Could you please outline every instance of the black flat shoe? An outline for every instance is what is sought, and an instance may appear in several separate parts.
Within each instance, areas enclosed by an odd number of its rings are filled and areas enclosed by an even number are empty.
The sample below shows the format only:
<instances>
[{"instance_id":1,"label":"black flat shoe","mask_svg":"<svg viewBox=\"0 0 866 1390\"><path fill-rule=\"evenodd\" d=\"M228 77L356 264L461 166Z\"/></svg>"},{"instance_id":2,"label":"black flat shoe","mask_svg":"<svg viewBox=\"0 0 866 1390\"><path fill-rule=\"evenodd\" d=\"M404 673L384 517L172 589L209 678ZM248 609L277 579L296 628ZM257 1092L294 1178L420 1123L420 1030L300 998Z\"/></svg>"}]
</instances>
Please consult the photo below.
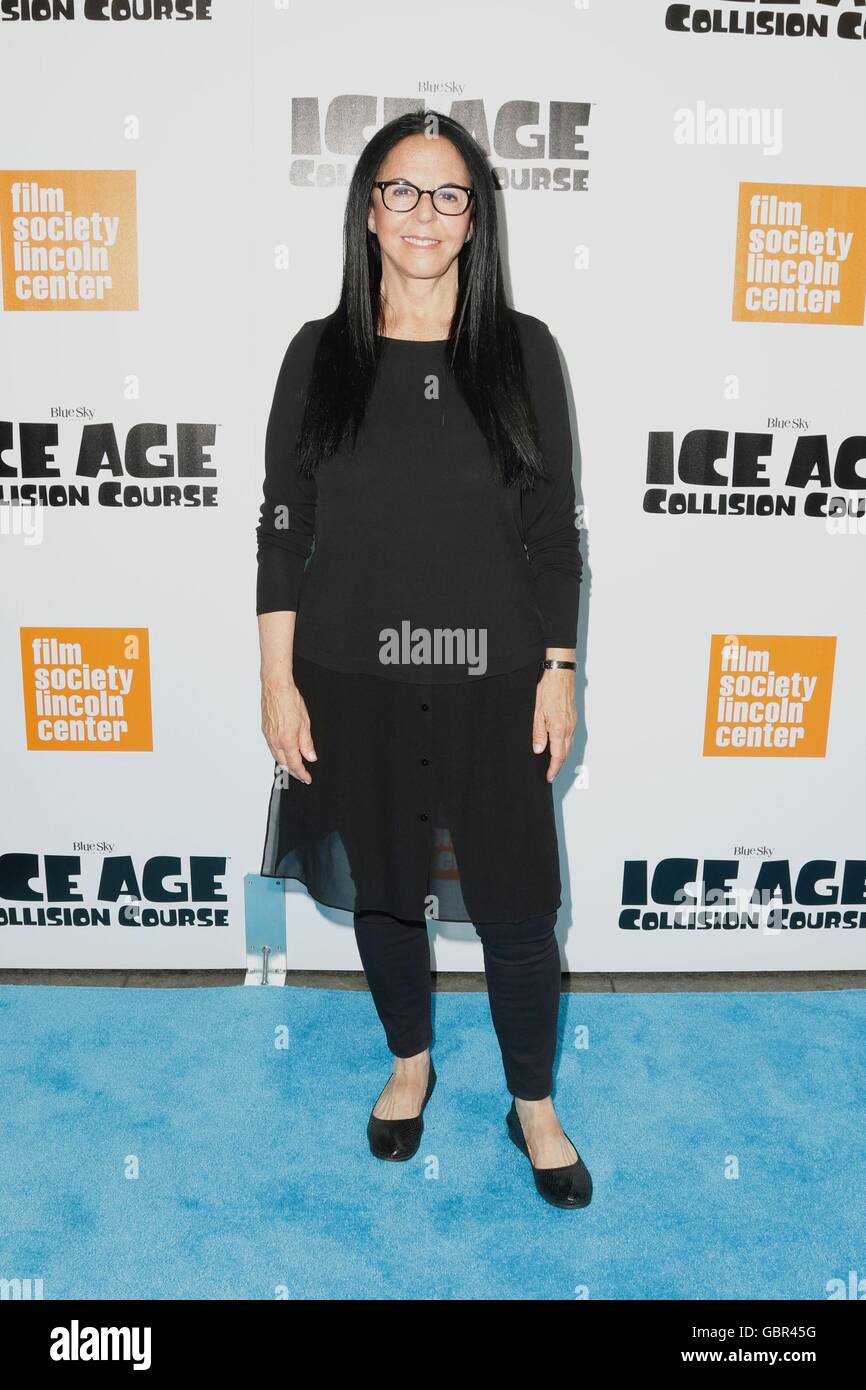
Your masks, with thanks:
<instances>
[{"instance_id":1,"label":"black flat shoe","mask_svg":"<svg viewBox=\"0 0 866 1390\"><path fill-rule=\"evenodd\" d=\"M509 1136L518 1148L529 1160L537 1190L548 1203L561 1208L583 1208L590 1203L592 1195L592 1182L591 1177L579 1154L575 1163L558 1167L540 1169L533 1166L514 1099L506 1118L506 1122Z\"/></svg>"},{"instance_id":2,"label":"black flat shoe","mask_svg":"<svg viewBox=\"0 0 866 1390\"><path fill-rule=\"evenodd\" d=\"M417 1151L423 1130L423 1111L432 1093L437 1078L431 1057L427 1087L421 1112L415 1117L395 1119L382 1119L373 1114L380 1095L374 1104L367 1125L367 1134L371 1151L378 1158L393 1161L404 1161L412 1157Z\"/></svg>"}]
</instances>

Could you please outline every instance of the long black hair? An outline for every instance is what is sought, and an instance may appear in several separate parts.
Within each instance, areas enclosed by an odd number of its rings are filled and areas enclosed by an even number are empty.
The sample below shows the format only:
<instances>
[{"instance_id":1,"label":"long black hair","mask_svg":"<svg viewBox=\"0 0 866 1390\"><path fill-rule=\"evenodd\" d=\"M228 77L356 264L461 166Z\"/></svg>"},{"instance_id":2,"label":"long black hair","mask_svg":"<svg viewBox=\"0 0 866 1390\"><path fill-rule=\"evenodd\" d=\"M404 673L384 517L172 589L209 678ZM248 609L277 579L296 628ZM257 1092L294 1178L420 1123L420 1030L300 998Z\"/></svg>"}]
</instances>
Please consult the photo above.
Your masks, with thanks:
<instances>
[{"instance_id":1,"label":"long black hair","mask_svg":"<svg viewBox=\"0 0 866 1390\"><path fill-rule=\"evenodd\" d=\"M359 158L349 186L345 215L342 290L337 308L327 319L315 353L298 444L298 470L307 476L339 448L348 433L355 441L375 379L381 344L379 337L382 266L378 237L368 229L367 221L374 180L389 150L405 137L429 132L432 120L440 138L449 139L465 160L474 194L474 230L458 254L458 291L446 351L458 387L488 443L497 477L507 487L530 487L543 474L537 424L528 388L516 323L505 299L497 229L496 184L483 150L464 126L443 113L419 110L393 118L370 139Z\"/></svg>"}]
</instances>

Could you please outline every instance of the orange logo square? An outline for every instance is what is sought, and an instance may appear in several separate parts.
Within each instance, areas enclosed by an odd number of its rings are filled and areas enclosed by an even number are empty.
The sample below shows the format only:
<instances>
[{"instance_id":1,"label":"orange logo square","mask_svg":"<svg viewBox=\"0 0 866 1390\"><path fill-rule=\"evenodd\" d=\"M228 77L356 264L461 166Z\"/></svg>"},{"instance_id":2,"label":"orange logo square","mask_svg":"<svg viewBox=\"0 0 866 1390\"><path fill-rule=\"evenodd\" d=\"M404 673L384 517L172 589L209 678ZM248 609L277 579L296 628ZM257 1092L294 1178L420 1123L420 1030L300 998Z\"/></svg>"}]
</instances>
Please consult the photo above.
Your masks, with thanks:
<instances>
[{"instance_id":1,"label":"orange logo square","mask_svg":"<svg viewBox=\"0 0 866 1390\"><path fill-rule=\"evenodd\" d=\"M760 322L863 325L866 293L866 187L740 183L732 318L737 321Z\"/></svg>"},{"instance_id":2,"label":"orange logo square","mask_svg":"<svg viewBox=\"0 0 866 1390\"><path fill-rule=\"evenodd\" d=\"M31 750L76 751L153 751L152 731L148 629L92 628L21 628L22 669L27 748Z\"/></svg>"},{"instance_id":3,"label":"orange logo square","mask_svg":"<svg viewBox=\"0 0 866 1390\"><path fill-rule=\"evenodd\" d=\"M3 307L7 311L89 311L138 309L136 174L129 170L0 170L0 248L2 252Z\"/></svg>"},{"instance_id":4,"label":"orange logo square","mask_svg":"<svg viewBox=\"0 0 866 1390\"><path fill-rule=\"evenodd\" d=\"M704 749L704 756L825 757L826 750L836 643L836 636L711 635Z\"/></svg>"}]
</instances>

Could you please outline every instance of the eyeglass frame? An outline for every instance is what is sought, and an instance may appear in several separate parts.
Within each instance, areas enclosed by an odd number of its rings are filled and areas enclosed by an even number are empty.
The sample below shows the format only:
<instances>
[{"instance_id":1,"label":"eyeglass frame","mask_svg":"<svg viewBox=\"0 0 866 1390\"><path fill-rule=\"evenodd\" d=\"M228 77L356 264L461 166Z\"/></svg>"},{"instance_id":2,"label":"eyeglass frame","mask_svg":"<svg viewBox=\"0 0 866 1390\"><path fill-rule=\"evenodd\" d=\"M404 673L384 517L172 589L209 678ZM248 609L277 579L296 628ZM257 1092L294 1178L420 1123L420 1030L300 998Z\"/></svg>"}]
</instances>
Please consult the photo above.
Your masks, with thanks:
<instances>
[{"instance_id":1,"label":"eyeglass frame","mask_svg":"<svg viewBox=\"0 0 866 1390\"><path fill-rule=\"evenodd\" d=\"M465 215L469 210L475 197L475 189L469 186L460 185L455 182L449 182L439 186L435 189L421 189L409 180L399 178L382 181L374 181L372 186L379 189L386 210L402 213L414 210L419 205L421 196L427 192L431 197L431 204L436 212L441 215L454 216ZM450 212L442 213L433 202L433 198L436 192L448 188L458 189L468 195L467 206L460 212ZM395 209L389 208L384 201L384 188L395 185L408 186L414 189L418 195L415 203L411 208Z\"/></svg>"}]
</instances>

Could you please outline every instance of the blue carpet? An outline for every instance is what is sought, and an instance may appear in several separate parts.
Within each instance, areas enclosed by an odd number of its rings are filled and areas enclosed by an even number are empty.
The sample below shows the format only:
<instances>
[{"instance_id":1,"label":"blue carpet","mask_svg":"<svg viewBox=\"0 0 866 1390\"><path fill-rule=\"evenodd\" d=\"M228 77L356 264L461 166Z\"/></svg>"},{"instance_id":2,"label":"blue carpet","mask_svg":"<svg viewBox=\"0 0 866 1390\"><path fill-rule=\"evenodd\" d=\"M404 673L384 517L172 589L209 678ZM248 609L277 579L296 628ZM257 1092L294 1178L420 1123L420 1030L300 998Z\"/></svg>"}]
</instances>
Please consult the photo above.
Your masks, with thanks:
<instances>
[{"instance_id":1,"label":"blue carpet","mask_svg":"<svg viewBox=\"0 0 866 1390\"><path fill-rule=\"evenodd\" d=\"M0 1278L42 1278L45 1298L434 1299L824 1299L831 1281L866 1272L866 1160L863 1069L866 993L857 990L787 994L566 995L562 1002L555 1096L559 1115L594 1176L594 1203L582 1211L553 1210L535 1192L528 1163L505 1136L507 1094L485 994L434 995L436 1088L427 1109L421 1149L408 1164L382 1164L366 1148L366 1117L390 1070L390 1059L368 994L296 988L158 989L1 986L2 1125L0 1129Z\"/></svg>"}]
</instances>

